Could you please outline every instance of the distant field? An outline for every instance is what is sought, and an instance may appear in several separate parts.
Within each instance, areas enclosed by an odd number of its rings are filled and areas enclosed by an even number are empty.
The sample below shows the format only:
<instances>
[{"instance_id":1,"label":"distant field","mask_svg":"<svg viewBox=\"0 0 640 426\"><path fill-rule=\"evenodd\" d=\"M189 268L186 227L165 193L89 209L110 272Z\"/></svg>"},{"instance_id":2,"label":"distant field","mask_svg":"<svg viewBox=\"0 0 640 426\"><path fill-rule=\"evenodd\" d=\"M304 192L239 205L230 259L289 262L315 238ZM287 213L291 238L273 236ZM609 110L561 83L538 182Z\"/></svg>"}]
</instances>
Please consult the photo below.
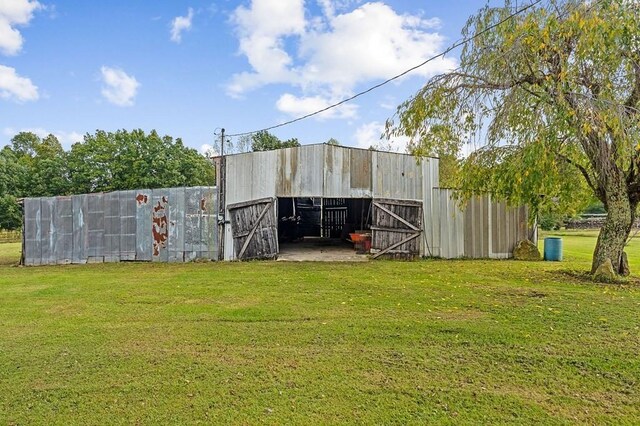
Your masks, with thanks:
<instances>
[{"instance_id":1,"label":"distant field","mask_svg":"<svg viewBox=\"0 0 640 426\"><path fill-rule=\"evenodd\" d=\"M169 424L182 423L351 424L481 424L640 424L640 238L627 248L634 276L624 285L598 285L582 279L581 271L588 269L596 237L590 232L563 233L566 261L552 263L481 260L347 263L293 263L271 262L187 264L115 264L24 268L9 266L19 259L19 244L0 244L0 391L0 424Z\"/></svg>"}]
</instances>

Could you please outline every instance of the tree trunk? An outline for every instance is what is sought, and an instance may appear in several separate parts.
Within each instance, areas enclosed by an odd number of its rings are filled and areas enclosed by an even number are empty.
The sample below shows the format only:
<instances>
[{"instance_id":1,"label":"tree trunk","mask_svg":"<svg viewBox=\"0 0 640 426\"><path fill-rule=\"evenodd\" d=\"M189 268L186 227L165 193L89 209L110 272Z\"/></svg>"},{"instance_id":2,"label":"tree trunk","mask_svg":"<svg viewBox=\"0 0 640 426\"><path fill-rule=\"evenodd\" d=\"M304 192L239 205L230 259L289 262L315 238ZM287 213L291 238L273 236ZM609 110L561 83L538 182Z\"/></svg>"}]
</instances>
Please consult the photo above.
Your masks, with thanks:
<instances>
[{"instance_id":1,"label":"tree trunk","mask_svg":"<svg viewBox=\"0 0 640 426\"><path fill-rule=\"evenodd\" d=\"M606 259L610 259L617 274L620 274L622 270L621 265L623 258L622 254L634 222L636 205L630 202L627 187L625 182L621 182L614 188L608 188L607 193L607 217L605 223L601 229L598 238L593 257L591 273L595 273L596 269L605 262Z\"/></svg>"}]
</instances>

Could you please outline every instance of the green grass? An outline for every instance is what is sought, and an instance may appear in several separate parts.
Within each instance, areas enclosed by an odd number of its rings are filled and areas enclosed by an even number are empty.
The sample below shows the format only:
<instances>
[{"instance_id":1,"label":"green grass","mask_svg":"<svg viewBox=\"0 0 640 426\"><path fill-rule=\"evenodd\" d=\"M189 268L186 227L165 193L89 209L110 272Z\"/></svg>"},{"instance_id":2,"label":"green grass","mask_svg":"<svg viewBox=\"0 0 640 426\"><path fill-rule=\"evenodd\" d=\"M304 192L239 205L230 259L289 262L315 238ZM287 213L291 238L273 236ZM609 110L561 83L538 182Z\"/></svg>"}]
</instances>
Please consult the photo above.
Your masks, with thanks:
<instances>
[{"instance_id":1,"label":"green grass","mask_svg":"<svg viewBox=\"0 0 640 426\"><path fill-rule=\"evenodd\" d=\"M640 286L640 242L635 240L628 250L634 276L625 285L599 285L581 279L575 271L588 269L594 236L564 235L565 262L462 261L374 262L359 264L281 263L273 262L197 264L115 264L26 268L0 265L0 424L171 424L175 423L294 424L426 424L574 424L638 424L640 420ZM18 259L17 246L0 247L0 263Z\"/></svg>"}]
</instances>

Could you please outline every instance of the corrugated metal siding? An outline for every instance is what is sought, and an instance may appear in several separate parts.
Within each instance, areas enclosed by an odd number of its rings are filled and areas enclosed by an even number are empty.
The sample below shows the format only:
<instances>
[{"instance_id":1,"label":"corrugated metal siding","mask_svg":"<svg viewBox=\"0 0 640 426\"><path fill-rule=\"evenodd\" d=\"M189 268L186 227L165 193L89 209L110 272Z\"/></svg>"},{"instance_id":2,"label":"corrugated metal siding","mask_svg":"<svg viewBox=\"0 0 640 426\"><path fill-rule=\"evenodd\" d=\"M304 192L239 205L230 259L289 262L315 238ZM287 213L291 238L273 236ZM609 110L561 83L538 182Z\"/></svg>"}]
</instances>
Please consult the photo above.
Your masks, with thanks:
<instances>
[{"instance_id":1,"label":"corrugated metal siding","mask_svg":"<svg viewBox=\"0 0 640 426\"><path fill-rule=\"evenodd\" d=\"M464 252L466 257L473 258L488 258L491 252L490 243L489 199L486 195L481 197L474 197L467 202L464 211Z\"/></svg>"},{"instance_id":2,"label":"corrugated metal siding","mask_svg":"<svg viewBox=\"0 0 640 426\"><path fill-rule=\"evenodd\" d=\"M386 198L412 200L423 200L423 178L422 167L413 156L382 152L373 152L372 159L373 187L373 194L374 198Z\"/></svg>"},{"instance_id":3,"label":"corrugated metal siding","mask_svg":"<svg viewBox=\"0 0 640 426\"><path fill-rule=\"evenodd\" d=\"M30 198L24 200L25 226L25 235L23 247L24 263L30 265L78 263L115 262L125 260L179 262L197 259L217 259L217 189L209 187L122 191L103 194L88 194L65 197ZM193 208L188 211L189 200Z\"/></svg>"},{"instance_id":4,"label":"corrugated metal siding","mask_svg":"<svg viewBox=\"0 0 640 426\"><path fill-rule=\"evenodd\" d=\"M324 150L324 197L329 198L372 198L373 194L372 187L372 158L373 152L368 150L352 149L330 145L325 145Z\"/></svg>"},{"instance_id":5,"label":"corrugated metal siding","mask_svg":"<svg viewBox=\"0 0 640 426\"><path fill-rule=\"evenodd\" d=\"M233 155L226 158L226 205L268 197L273 197L276 192L276 183L279 179L278 175L279 151L265 151Z\"/></svg>"},{"instance_id":6,"label":"corrugated metal siding","mask_svg":"<svg viewBox=\"0 0 640 426\"><path fill-rule=\"evenodd\" d=\"M528 210L524 207L511 207L503 202L492 203L491 210L491 232L492 252L489 257L496 258L506 258L511 257L516 243L521 240L528 239Z\"/></svg>"},{"instance_id":7,"label":"corrugated metal siding","mask_svg":"<svg viewBox=\"0 0 640 426\"><path fill-rule=\"evenodd\" d=\"M421 160L422 180L423 208L423 220L424 234L421 240L422 246L422 252L423 256L439 256L438 248L439 250L439 240L434 237L438 226L438 215L435 209L433 197L434 196L433 189L439 185L439 159L425 158Z\"/></svg>"},{"instance_id":8,"label":"corrugated metal siding","mask_svg":"<svg viewBox=\"0 0 640 426\"><path fill-rule=\"evenodd\" d=\"M433 188L433 201L434 211L433 218L434 222L433 235L434 244L433 251L433 255L445 258L456 258L464 256L464 228L465 230L464 214L454 196L454 190L446 189Z\"/></svg>"},{"instance_id":9,"label":"corrugated metal siding","mask_svg":"<svg viewBox=\"0 0 640 426\"><path fill-rule=\"evenodd\" d=\"M324 145L310 145L279 150L275 151L278 156L277 171L276 196L281 197L322 197L324 184Z\"/></svg>"},{"instance_id":10,"label":"corrugated metal siding","mask_svg":"<svg viewBox=\"0 0 640 426\"><path fill-rule=\"evenodd\" d=\"M436 256L447 258L467 257L472 258L510 258L516 243L521 240L528 238L528 209L523 206L512 208L501 202L493 202L489 195L475 197L470 200L461 208L455 197L455 191L447 189L433 188L433 196L432 219L434 224L432 238L431 252Z\"/></svg>"}]
</instances>

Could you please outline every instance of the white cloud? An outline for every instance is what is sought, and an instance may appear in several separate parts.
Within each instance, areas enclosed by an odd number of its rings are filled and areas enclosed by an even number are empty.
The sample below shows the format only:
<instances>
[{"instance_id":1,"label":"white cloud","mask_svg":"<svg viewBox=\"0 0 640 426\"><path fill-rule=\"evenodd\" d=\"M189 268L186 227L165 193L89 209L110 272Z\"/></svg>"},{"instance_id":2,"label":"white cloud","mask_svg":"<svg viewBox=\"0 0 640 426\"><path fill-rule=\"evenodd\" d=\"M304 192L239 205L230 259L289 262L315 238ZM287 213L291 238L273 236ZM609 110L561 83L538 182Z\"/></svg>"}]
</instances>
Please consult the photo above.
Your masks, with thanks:
<instances>
[{"instance_id":1,"label":"white cloud","mask_svg":"<svg viewBox=\"0 0 640 426\"><path fill-rule=\"evenodd\" d=\"M171 41L176 43L180 43L182 39L182 32L190 30L192 26L192 20L194 15L194 11L192 8L188 8L188 12L187 16L180 16L176 17L172 20L171 27Z\"/></svg>"},{"instance_id":2,"label":"white cloud","mask_svg":"<svg viewBox=\"0 0 640 426\"><path fill-rule=\"evenodd\" d=\"M104 85L101 92L106 99L113 104L119 106L132 106L140 84L135 78L134 76L130 76L120 69L103 66L101 69L102 78Z\"/></svg>"},{"instance_id":3,"label":"white cloud","mask_svg":"<svg viewBox=\"0 0 640 426\"><path fill-rule=\"evenodd\" d=\"M0 99L13 100L19 102L34 101L39 98L38 88L33 84L29 78L23 77L17 74L15 69L7 66L0 65Z\"/></svg>"},{"instance_id":4,"label":"white cloud","mask_svg":"<svg viewBox=\"0 0 640 426\"><path fill-rule=\"evenodd\" d=\"M384 124L376 121L363 124L356 131L354 136L357 147L367 149L371 147L375 149L383 151L402 152L407 152L407 148L409 143L409 138L404 137L394 138L390 140L381 137L385 129Z\"/></svg>"},{"instance_id":5,"label":"white cloud","mask_svg":"<svg viewBox=\"0 0 640 426\"><path fill-rule=\"evenodd\" d=\"M325 98L321 96L308 96L298 97L292 94L286 93L279 98L276 104L277 109L294 117L306 115L325 108L337 102L338 101ZM357 114L357 105L347 103L329 110L316 116L321 119L332 118L354 118Z\"/></svg>"},{"instance_id":6,"label":"white cloud","mask_svg":"<svg viewBox=\"0 0 640 426\"><path fill-rule=\"evenodd\" d=\"M282 0L275 2L268 0L253 0L249 9L243 6L238 7L232 16L232 21L236 26L238 36L240 44L240 53L246 56L253 71L234 75L231 82L228 86L228 93L232 96L239 96L248 91L266 84L289 82L296 79L295 73L289 67L294 63L284 47L287 37L304 35L306 23L304 15L304 0Z\"/></svg>"},{"instance_id":7,"label":"white cloud","mask_svg":"<svg viewBox=\"0 0 640 426\"><path fill-rule=\"evenodd\" d=\"M299 90L299 94L285 94L277 101L277 107L286 113L309 112L307 106L314 103L321 104L345 98L354 93L360 85L387 79L423 62L443 50L445 38L436 31L441 22L437 19L426 19L419 15L401 15L382 2L367 2L353 9L353 5L361 2L354 0L317 0L322 12L321 16L305 16L304 0L279 1L275 11L270 0L252 0L250 7L239 6L231 19L236 27L240 45L240 53L248 59L251 70L234 75L227 87L229 95L237 97L262 86L272 84L287 84ZM455 67L455 60L440 58L412 72L414 76L428 77ZM336 118L352 117L348 114L332 114Z\"/></svg>"},{"instance_id":8,"label":"white cloud","mask_svg":"<svg viewBox=\"0 0 640 426\"><path fill-rule=\"evenodd\" d=\"M0 3L0 52L6 55L16 55L21 51L23 43L23 38L20 32L16 28L16 26L23 26L28 24L31 20L35 11L41 9L42 5L34 0L2 0Z\"/></svg>"}]
</instances>

